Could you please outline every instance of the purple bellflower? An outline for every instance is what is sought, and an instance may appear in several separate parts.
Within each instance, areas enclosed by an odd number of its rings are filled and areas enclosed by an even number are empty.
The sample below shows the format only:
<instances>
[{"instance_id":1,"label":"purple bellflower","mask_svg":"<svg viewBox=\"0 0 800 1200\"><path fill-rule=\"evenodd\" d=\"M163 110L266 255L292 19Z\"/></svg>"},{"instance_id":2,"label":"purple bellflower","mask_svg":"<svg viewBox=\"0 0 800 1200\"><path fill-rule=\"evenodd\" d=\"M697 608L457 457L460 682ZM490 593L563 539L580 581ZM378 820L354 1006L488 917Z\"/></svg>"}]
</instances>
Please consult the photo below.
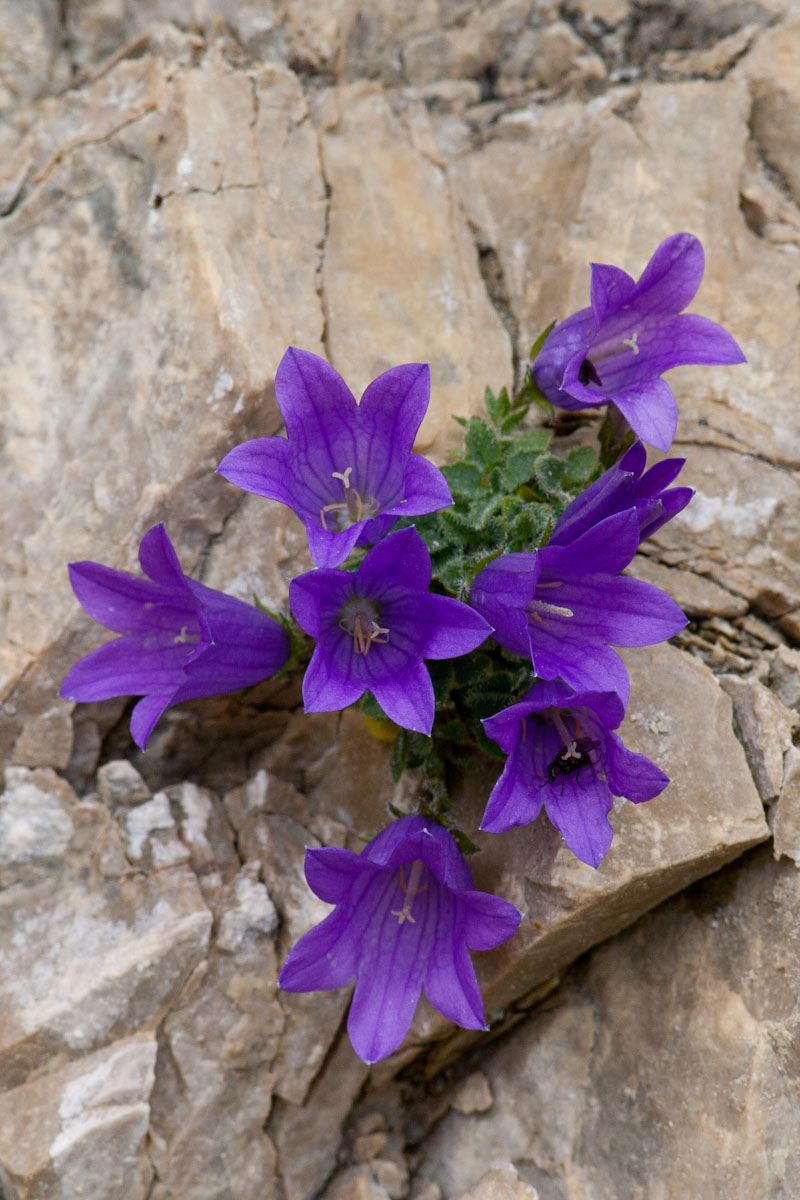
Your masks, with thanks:
<instances>
[{"instance_id":1,"label":"purple bellflower","mask_svg":"<svg viewBox=\"0 0 800 1200\"><path fill-rule=\"evenodd\" d=\"M394 367L371 382L358 405L341 377L326 361L311 353L289 347L281 361L275 379L276 395L288 436L259 438L237 445L221 462L218 472L244 490L277 500L293 509L306 525L311 557L318 567L337 567L356 546L377 543L401 517L425 514L453 503L442 472L421 455L412 453L412 446L430 399L429 366L415 363Z\"/></svg>"},{"instance_id":2,"label":"purple bellflower","mask_svg":"<svg viewBox=\"0 0 800 1200\"><path fill-rule=\"evenodd\" d=\"M593 526L612 514L634 508L639 524L639 541L645 540L687 505L694 491L687 487L669 487L684 465L685 459L666 459L645 471L646 452L641 442L636 441L615 464L570 503L559 518L547 545L565 545L575 540Z\"/></svg>"},{"instance_id":3,"label":"purple bellflower","mask_svg":"<svg viewBox=\"0 0 800 1200\"><path fill-rule=\"evenodd\" d=\"M287 634L277 621L253 606L186 578L163 524L158 524L143 537L138 556L147 580L90 561L71 563L69 569L71 584L80 604L94 619L121 636L91 651L74 666L63 681L60 696L83 703L128 695L142 695L131 715L131 734L142 750L164 710L182 701L234 691L258 683L281 669L290 654Z\"/></svg>"},{"instance_id":4,"label":"purple bellflower","mask_svg":"<svg viewBox=\"0 0 800 1200\"><path fill-rule=\"evenodd\" d=\"M739 345L721 326L704 317L681 313L695 296L704 272L704 256L701 242L689 233L677 233L660 244L637 282L616 266L592 263L591 307L580 310L552 329L530 370L535 384L554 405L572 410L613 402L639 437L661 450L668 451L677 428L677 407L672 391L660 377L669 368L685 364L733 364L745 361Z\"/></svg>"},{"instance_id":5,"label":"purple bellflower","mask_svg":"<svg viewBox=\"0 0 800 1200\"><path fill-rule=\"evenodd\" d=\"M668 784L668 777L645 756L629 751L615 732L624 715L624 704L617 692L575 692L560 680L536 683L522 700L483 722L486 733L508 753L506 765L489 798L480 828L495 834L532 821L544 807L550 822L558 829L570 850L584 862L596 868L611 846L613 831L608 818L615 796L623 796L637 804L657 796Z\"/></svg>"},{"instance_id":6,"label":"purple bellflower","mask_svg":"<svg viewBox=\"0 0 800 1200\"><path fill-rule=\"evenodd\" d=\"M358 977L348 1019L348 1033L356 1054L369 1064L386 1057L398 1047L408 1031L423 987L429 1002L449 1020L469 1029L485 1029L482 1001L468 950L487 950L502 944L516 932L521 914L509 903L488 893L475 891L470 870L449 831L420 816L406 816L393 823L370 842L360 855L340 848L307 849L305 869L309 886L320 899L336 906L323 922L302 937L292 949L279 976L279 987L294 992L337 989Z\"/></svg>"},{"instance_id":7,"label":"purple bellflower","mask_svg":"<svg viewBox=\"0 0 800 1200\"><path fill-rule=\"evenodd\" d=\"M578 691L617 691L626 702L630 683L623 662L611 646L640 646L666 640L684 627L688 620L674 601L654 585L616 574L631 562L639 543L640 530L636 511L631 508L605 518L565 546L549 544L532 552L509 553L493 560L474 580L469 602L494 626L494 638L508 650L531 657L535 674L544 680L559 677Z\"/></svg>"},{"instance_id":8,"label":"purple bellflower","mask_svg":"<svg viewBox=\"0 0 800 1200\"><path fill-rule=\"evenodd\" d=\"M356 572L319 568L294 579L289 586L292 613L303 630L318 641L302 682L305 711L333 711L349 706L368 689L389 718L407 729L430 734L434 713L434 695L430 676L423 660L457 657L477 648L491 632L491 626L467 605L448 597L426 592L432 576L428 549L414 528L395 531L368 552Z\"/></svg>"}]
</instances>

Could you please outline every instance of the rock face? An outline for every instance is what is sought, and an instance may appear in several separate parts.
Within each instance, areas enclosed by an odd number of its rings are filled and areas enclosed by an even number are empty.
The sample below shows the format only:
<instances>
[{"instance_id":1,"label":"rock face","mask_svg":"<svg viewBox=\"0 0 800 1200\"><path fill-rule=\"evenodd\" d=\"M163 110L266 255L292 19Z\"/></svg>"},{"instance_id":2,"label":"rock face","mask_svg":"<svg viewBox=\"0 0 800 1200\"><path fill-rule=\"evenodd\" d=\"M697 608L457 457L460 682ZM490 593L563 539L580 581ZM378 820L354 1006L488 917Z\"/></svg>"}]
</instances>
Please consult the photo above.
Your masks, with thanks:
<instances>
[{"instance_id":1,"label":"rock face","mask_svg":"<svg viewBox=\"0 0 800 1200\"><path fill-rule=\"evenodd\" d=\"M800 552L800 431L794 390L800 371L797 11L783 0L653 5L614 0L312 4L302 0L154 0L146 5L0 1L0 766L0 1193L18 1200L209 1200L362 1196L367 1200L678 1195L691 1171L693 1195L786 1196L797 1176L797 865L800 857ZM728 326L744 347L748 366L674 371L691 505L647 544L631 572L672 591L693 620L674 646L631 652L632 699L622 736L671 774L671 788L646 806L617 805L614 847L597 873L572 859L545 823L502 837L477 836L476 886L505 895L526 913L517 939L476 959L494 1040L456 1031L423 1003L407 1042L393 1059L368 1071L342 1032L348 991L288 996L277 989L277 970L292 943L328 912L302 878L306 845L361 847L405 796L389 777L390 746L371 739L358 713L303 715L294 682L170 710L143 755L130 742L123 700L74 707L56 694L66 670L104 636L76 607L64 566L86 558L132 570L141 534L162 518L190 575L245 599L284 605L290 576L310 567L301 526L286 510L240 492L213 471L237 441L278 432L274 371L289 343L325 355L359 393L376 374L399 361L430 361L434 395L417 447L441 461L460 436L452 417L479 411L484 386L518 383L534 336L585 302L589 261L614 262L638 275L659 240L681 228L703 238L708 269L694 309ZM493 777L470 777L457 800L473 833Z\"/></svg>"}]
</instances>

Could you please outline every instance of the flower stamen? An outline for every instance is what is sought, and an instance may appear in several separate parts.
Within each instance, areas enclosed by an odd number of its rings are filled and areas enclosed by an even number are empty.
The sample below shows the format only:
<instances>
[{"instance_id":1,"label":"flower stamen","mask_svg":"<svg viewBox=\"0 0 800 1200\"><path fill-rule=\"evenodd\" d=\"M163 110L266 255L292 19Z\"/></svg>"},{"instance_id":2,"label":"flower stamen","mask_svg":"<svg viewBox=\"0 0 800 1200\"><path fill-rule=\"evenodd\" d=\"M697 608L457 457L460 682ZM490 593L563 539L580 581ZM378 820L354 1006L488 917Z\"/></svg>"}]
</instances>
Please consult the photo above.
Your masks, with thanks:
<instances>
[{"instance_id":1,"label":"flower stamen","mask_svg":"<svg viewBox=\"0 0 800 1200\"><path fill-rule=\"evenodd\" d=\"M349 489L350 485L349 477L353 469L352 466L348 466L344 472L333 471L331 477L341 479L345 489Z\"/></svg>"},{"instance_id":2,"label":"flower stamen","mask_svg":"<svg viewBox=\"0 0 800 1200\"><path fill-rule=\"evenodd\" d=\"M398 910L391 910L391 915L397 916L399 926L403 924L406 919L412 924L416 924L416 920L411 914L411 908L416 895L427 889L427 884L420 885L420 880L424 866L422 860L416 858L411 865L408 883L406 884L403 873L403 864L399 866L400 885L406 897L402 909Z\"/></svg>"},{"instance_id":3,"label":"flower stamen","mask_svg":"<svg viewBox=\"0 0 800 1200\"><path fill-rule=\"evenodd\" d=\"M376 621L372 620L370 629L363 628L361 614L354 617L352 634L354 641L355 652L366 656L372 643L384 644L388 642L389 629L380 627Z\"/></svg>"},{"instance_id":4,"label":"flower stamen","mask_svg":"<svg viewBox=\"0 0 800 1200\"><path fill-rule=\"evenodd\" d=\"M538 599L534 597L527 605L527 610L532 617L542 622L543 620L541 613L549 615L570 618L574 617L574 611L565 606L558 606Z\"/></svg>"}]
</instances>

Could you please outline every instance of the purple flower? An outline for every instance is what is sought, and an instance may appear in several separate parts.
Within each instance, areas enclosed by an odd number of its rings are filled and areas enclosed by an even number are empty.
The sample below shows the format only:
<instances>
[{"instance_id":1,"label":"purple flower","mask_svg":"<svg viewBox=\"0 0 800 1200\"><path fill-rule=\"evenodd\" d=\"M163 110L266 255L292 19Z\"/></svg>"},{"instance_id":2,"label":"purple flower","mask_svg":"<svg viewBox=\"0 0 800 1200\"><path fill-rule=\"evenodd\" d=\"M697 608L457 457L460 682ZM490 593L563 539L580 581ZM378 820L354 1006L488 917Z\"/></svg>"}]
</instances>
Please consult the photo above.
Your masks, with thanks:
<instances>
[{"instance_id":1,"label":"purple flower","mask_svg":"<svg viewBox=\"0 0 800 1200\"><path fill-rule=\"evenodd\" d=\"M423 986L429 1002L451 1021L470 1029L485 1029L481 996L468 950L490 950L515 934L521 914L509 903L490 894L473 890L472 875L452 836L440 826L419 816L407 816L393 823L369 843L360 855L338 848L307 849L305 868L308 883L319 899L337 905L328 918L301 938L289 955L279 976L279 987L294 992L337 989L358 977L348 1019L348 1032L355 1052L369 1064L387 1056L399 1046L410 1026Z\"/></svg>"},{"instance_id":2,"label":"purple flower","mask_svg":"<svg viewBox=\"0 0 800 1200\"><path fill-rule=\"evenodd\" d=\"M99 623L123 636L106 643L82 658L65 677L59 695L70 700L89 702L127 695L142 695L131 716L131 734L142 750L164 710L182 701L225 693L258 683L282 668L289 654L288 636L277 621L250 605L185 577L163 524L158 524L143 537L138 556L147 580L90 561L69 564L71 585L82 606Z\"/></svg>"},{"instance_id":3,"label":"purple flower","mask_svg":"<svg viewBox=\"0 0 800 1200\"><path fill-rule=\"evenodd\" d=\"M738 344L721 326L703 316L679 315L692 300L701 282L705 259L700 241L689 233L679 233L661 242L637 283L621 269L605 264L592 264L591 307L578 311L552 330L531 368L534 383L553 404L572 411L613 401L637 435L660 450L669 450L677 424L677 406L669 386L660 378L664 371L682 364L730 364L745 361Z\"/></svg>"},{"instance_id":4,"label":"purple flower","mask_svg":"<svg viewBox=\"0 0 800 1200\"><path fill-rule=\"evenodd\" d=\"M305 523L312 559L318 567L335 567L344 561L356 544L368 545L379 541L401 517L428 513L453 503L442 473L422 456L412 453L412 446L430 399L429 366L415 363L394 367L371 382L358 405L340 375L324 360L308 352L289 347L281 361L275 379L276 395L288 436L260 438L237 445L221 462L218 473L247 491L271 498L290 506Z\"/></svg>"},{"instance_id":5,"label":"purple flower","mask_svg":"<svg viewBox=\"0 0 800 1200\"><path fill-rule=\"evenodd\" d=\"M566 545L610 515L634 508L639 524L639 540L643 541L686 506L693 495L692 489L687 487L669 487L682 468L686 459L665 459L643 473L646 461L646 450L637 440L620 460L570 503L558 520L549 541L548 545Z\"/></svg>"},{"instance_id":6,"label":"purple flower","mask_svg":"<svg viewBox=\"0 0 800 1200\"><path fill-rule=\"evenodd\" d=\"M532 822L543 806L551 823L558 829L573 854L596 868L610 847L613 831L608 819L614 796L623 796L637 804L657 796L668 784L668 777L645 756L628 751L614 730L621 724L625 704L616 692L575 692L561 681L536 683L521 701L482 722L486 732L509 756L489 799L480 828L495 833Z\"/></svg>"},{"instance_id":7,"label":"purple flower","mask_svg":"<svg viewBox=\"0 0 800 1200\"><path fill-rule=\"evenodd\" d=\"M626 701L629 687L627 673L621 659L611 647L647 645L667 639L686 625L686 616L670 597L649 583L617 575L634 557L639 541L639 522L634 508L605 518L565 546L548 544L537 551L506 554L495 559L474 580L469 602L494 626L494 638L513 653L530 655L535 673L544 680L559 677L576 690L617 692Z\"/></svg>"},{"instance_id":8,"label":"purple flower","mask_svg":"<svg viewBox=\"0 0 800 1200\"><path fill-rule=\"evenodd\" d=\"M302 682L305 711L332 711L347 707L369 689L388 717L407 729L430 734L434 713L434 697L431 679L422 659L450 658L466 654L482 643L492 629L471 607L454 599L426 592L432 576L428 549L415 529L408 528L389 535L366 555L357 572L320 568L294 579L289 586L292 613L304 631L318 641Z\"/></svg>"}]
</instances>

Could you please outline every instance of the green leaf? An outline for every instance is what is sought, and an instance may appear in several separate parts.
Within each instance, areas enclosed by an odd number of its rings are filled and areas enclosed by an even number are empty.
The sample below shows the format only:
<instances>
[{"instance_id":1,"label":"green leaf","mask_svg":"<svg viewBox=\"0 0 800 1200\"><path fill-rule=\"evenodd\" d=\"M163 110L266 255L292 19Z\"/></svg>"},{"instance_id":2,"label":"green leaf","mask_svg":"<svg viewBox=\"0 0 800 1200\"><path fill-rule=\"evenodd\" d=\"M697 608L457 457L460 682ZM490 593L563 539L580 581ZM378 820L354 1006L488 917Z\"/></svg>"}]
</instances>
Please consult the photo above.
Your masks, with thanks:
<instances>
[{"instance_id":1,"label":"green leaf","mask_svg":"<svg viewBox=\"0 0 800 1200\"><path fill-rule=\"evenodd\" d=\"M587 483L595 473L599 464L598 457L592 446L585 446L571 450L566 459L564 469L564 480L568 485L583 484Z\"/></svg>"},{"instance_id":2,"label":"green leaf","mask_svg":"<svg viewBox=\"0 0 800 1200\"><path fill-rule=\"evenodd\" d=\"M541 427L522 432L515 440L515 450L542 453L547 450L551 436L551 431Z\"/></svg>"},{"instance_id":3,"label":"green leaf","mask_svg":"<svg viewBox=\"0 0 800 1200\"><path fill-rule=\"evenodd\" d=\"M475 463L485 471L498 464L501 458L501 447L495 434L487 423L480 418L474 417L470 420L465 440L466 453L468 460Z\"/></svg>"},{"instance_id":4,"label":"green leaf","mask_svg":"<svg viewBox=\"0 0 800 1200\"><path fill-rule=\"evenodd\" d=\"M513 453L507 458L501 469L501 477L504 485L508 491L514 491L533 477L536 461L540 456L539 452L530 450L521 450Z\"/></svg>"},{"instance_id":5,"label":"green leaf","mask_svg":"<svg viewBox=\"0 0 800 1200\"><path fill-rule=\"evenodd\" d=\"M457 462L442 467L441 470L455 498L462 497L473 498L487 491L482 470L475 465L464 462Z\"/></svg>"},{"instance_id":6,"label":"green leaf","mask_svg":"<svg viewBox=\"0 0 800 1200\"><path fill-rule=\"evenodd\" d=\"M484 398L487 411L493 424L497 427L502 420L508 413L511 407L507 390L504 386L496 396L488 386L485 391Z\"/></svg>"},{"instance_id":7,"label":"green leaf","mask_svg":"<svg viewBox=\"0 0 800 1200\"><path fill-rule=\"evenodd\" d=\"M468 545L474 539L474 524L465 516L451 508L443 510L440 514L441 528L450 545L455 547Z\"/></svg>"},{"instance_id":8,"label":"green leaf","mask_svg":"<svg viewBox=\"0 0 800 1200\"><path fill-rule=\"evenodd\" d=\"M450 688L453 678L453 660L431 660L427 663L433 685L435 704L439 705L444 703L448 700Z\"/></svg>"},{"instance_id":9,"label":"green leaf","mask_svg":"<svg viewBox=\"0 0 800 1200\"><path fill-rule=\"evenodd\" d=\"M400 734L393 745L392 755L390 763L390 769L393 782L397 782L400 778L407 765L408 734L406 730L402 729Z\"/></svg>"},{"instance_id":10,"label":"green leaf","mask_svg":"<svg viewBox=\"0 0 800 1200\"><path fill-rule=\"evenodd\" d=\"M504 497L498 493L473 502L470 506L468 519L474 532L484 529L490 517L499 510L502 504Z\"/></svg>"},{"instance_id":11,"label":"green leaf","mask_svg":"<svg viewBox=\"0 0 800 1200\"><path fill-rule=\"evenodd\" d=\"M515 549L519 544L519 549L528 548L537 548L544 543L549 533L552 520L552 513L550 507L544 504L527 504L509 525L509 539Z\"/></svg>"},{"instance_id":12,"label":"green leaf","mask_svg":"<svg viewBox=\"0 0 800 1200\"><path fill-rule=\"evenodd\" d=\"M548 454L540 456L535 465L535 478L545 492L549 495L558 495L563 489L563 480L565 467L564 461Z\"/></svg>"},{"instance_id":13,"label":"green leaf","mask_svg":"<svg viewBox=\"0 0 800 1200\"><path fill-rule=\"evenodd\" d=\"M505 435L510 434L519 423L524 419L528 412L528 406L517 407L510 415L503 420L500 427L501 433Z\"/></svg>"},{"instance_id":14,"label":"green leaf","mask_svg":"<svg viewBox=\"0 0 800 1200\"><path fill-rule=\"evenodd\" d=\"M533 363L538 355L546 339L555 326L556 322L554 321L548 325L546 329L539 334L532 346L530 353L530 362Z\"/></svg>"},{"instance_id":15,"label":"green leaf","mask_svg":"<svg viewBox=\"0 0 800 1200\"><path fill-rule=\"evenodd\" d=\"M359 703L361 709L365 715L375 720L381 720L385 721L389 720L381 707L369 691L365 691L363 694Z\"/></svg>"}]
</instances>

